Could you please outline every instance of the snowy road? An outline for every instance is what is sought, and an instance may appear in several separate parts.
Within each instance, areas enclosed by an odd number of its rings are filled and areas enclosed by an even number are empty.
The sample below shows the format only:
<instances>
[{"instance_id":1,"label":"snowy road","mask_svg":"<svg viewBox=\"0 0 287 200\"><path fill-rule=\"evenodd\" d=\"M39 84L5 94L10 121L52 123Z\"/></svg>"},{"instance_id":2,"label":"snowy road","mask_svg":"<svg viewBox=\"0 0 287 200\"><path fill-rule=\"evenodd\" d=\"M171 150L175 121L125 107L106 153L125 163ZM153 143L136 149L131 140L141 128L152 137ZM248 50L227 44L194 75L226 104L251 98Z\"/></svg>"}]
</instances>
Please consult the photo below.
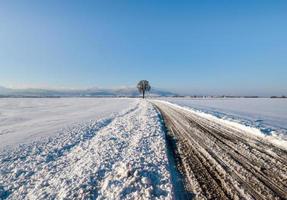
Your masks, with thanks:
<instances>
[{"instance_id":1,"label":"snowy road","mask_svg":"<svg viewBox=\"0 0 287 200\"><path fill-rule=\"evenodd\" d=\"M185 175L186 179L186 188L191 192L199 199L287 199L287 151L262 138L231 126L225 125L209 119L201 117L197 114L176 105L161 101L153 101L154 104L162 114L166 124L177 145L175 152L178 155L180 168Z\"/></svg>"}]
</instances>

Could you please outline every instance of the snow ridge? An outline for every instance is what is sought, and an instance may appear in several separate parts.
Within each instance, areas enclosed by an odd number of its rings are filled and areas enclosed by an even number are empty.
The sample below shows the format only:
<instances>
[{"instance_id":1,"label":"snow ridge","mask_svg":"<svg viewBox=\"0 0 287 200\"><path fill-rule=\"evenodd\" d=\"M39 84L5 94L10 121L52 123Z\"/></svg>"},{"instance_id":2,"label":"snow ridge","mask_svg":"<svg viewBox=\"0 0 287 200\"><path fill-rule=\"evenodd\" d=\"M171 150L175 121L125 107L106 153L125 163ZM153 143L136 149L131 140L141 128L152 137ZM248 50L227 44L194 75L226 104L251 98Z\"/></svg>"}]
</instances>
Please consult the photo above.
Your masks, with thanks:
<instances>
[{"instance_id":1,"label":"snow ridge","mask_svg":"<svg viewBox=\"0 0 287 200\"><path fill-rule=\"evenodd\" d=\"M20 146L14 150L0 152L0 198L17 199L63 199L67 198L82 199L168 199L172 199L172 189L168 167L168 162L163 131L157 113L150 103L141 100L137 106L124 113L108 118L96 121L93 121L66 129L57 137L49 138L47 141L37 142Z\"/></svg>"},{"instance_id":2,"label":"snow ridge","mask_svg":"<svg viewBox=\"0 0 287 200\"><path fill-rule=\"evenodd\" d=\"M225 118L220 118L217 116L207 113L195 109L190 107L177 105L176 103L172 103L167 101L159 100L154 100L155 102L159 102L164 103L170 105L179 109L186 110L192 113L209 120L216 123L226 125L233 129L243 131L251 135L262 139L272 143L274 145L283 149L287 150L287 140L280 137L276 132L272 132L272 134L271 135L267 135L259 129L255 127L248 126L244 124L239 123L241 122L231 121Z\"/></svg>"}]
</instances>

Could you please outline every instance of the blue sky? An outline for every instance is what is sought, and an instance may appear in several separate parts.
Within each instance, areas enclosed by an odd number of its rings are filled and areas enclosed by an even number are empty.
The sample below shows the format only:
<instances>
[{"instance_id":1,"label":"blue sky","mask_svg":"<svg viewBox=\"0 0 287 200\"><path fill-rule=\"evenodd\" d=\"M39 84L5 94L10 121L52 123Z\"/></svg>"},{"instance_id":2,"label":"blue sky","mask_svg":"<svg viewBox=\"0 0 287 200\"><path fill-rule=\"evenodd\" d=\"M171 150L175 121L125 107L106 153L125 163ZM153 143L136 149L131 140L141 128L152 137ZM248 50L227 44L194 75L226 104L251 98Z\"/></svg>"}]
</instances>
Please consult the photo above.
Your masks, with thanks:
<instances>
[{"instance_id":1,"label":"blue sky","mask_svg":"<svg viewBox=\"0 0 287 200\"><path fill-rule=\"evenodd\" d=\"M133 0L127 1L93 1L51 0L47 1L29 0L18 0L11 1L5 0L0 2L0 85L18 87L106 87L131 86L136 84L139 79L148 79L152 86L189 94L272 95L287 94L287 1L266 1L262 0L236 1L229 0L223 1L204 0L190 1Z\"/></svg>"}]
</instances>

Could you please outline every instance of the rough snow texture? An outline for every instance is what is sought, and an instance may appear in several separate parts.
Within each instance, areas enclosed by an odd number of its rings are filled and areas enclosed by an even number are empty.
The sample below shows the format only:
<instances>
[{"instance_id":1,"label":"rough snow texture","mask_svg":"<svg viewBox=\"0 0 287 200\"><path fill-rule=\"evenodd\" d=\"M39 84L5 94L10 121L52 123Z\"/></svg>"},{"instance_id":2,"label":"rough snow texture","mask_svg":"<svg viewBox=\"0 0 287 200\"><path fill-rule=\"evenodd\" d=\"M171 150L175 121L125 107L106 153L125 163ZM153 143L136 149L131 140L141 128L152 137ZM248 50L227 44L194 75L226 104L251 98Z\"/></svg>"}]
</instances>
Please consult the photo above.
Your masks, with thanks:
<instances>
[{"instance_id":1,"label":"rough snow texture","mask_svg":"<svg viewBox=\"0 0 287 200\"><path fill-rule=\"evenodd\" d=\"M0 153L0 198L17 199L64 199L66 198L73 199L172 199L172 188L170 180L168 161L166 154L165 140L163 131L157 114L152 105L144 101L136 101L137 105L131 106L129 110L100 120L93 120L81 124L70 126L62 130L58 136L49 137L41 141L37 140Z\"/></svg>"}]
</instances>

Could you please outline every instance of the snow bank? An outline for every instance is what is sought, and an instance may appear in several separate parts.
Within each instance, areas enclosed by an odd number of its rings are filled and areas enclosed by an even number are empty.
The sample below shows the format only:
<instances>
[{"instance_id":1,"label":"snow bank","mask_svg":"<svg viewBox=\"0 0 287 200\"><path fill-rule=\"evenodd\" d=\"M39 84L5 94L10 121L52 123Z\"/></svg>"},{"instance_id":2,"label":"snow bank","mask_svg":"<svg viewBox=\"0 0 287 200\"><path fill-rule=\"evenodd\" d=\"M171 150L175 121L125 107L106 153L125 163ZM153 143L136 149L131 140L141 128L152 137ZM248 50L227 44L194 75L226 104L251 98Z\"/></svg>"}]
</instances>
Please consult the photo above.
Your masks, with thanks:
<instances>
[{"instance_id":1,"label":"snow bank","mask_svg":"<svg viewBox=\"0 0 287 200\"><path fill-rule=\"evenodd\" d=\"M182 109L193 113L199 116L215 122L218 123L223 124L235 129L244 131L245 132L270 142L282 148L287 149L287 140L283 139L274 131L269 135L267 135L259 129L254 127L245 125L235 121L231 121L227 118L220 118L211 114L200 111L189 107L185 107L172 103L165 101L159 100L155 100L158 101L168 104L175 107L179 109Z\"/></svg>"},{"instance_id":2,"label":"snow bank","mask_svg":"<svg viewBox=\"0 0 287 200\"><path fill-rule=\"evenodd\" d=\"M134 106L122 113L99 120L93 120L63 129L59 135L47 138L44 141L38 140L19 146L12 150L0 152L0 198L17 199L63 199L67 198L74 199L162 199L172 199L172 189L165 143L164 134L157 113L150 103L144 101L140 101Z\"/></svg>"},{"instance_id":3,"label":"snow bank","mask_svg":"<svg viewBox=\"0 0 287 200\"><path fill-rule=\"evenodd\" d=\"M181 106L188 107L216 116L216 117L240 123L245 125L249 127L254 127L258 129L263 133L267 135L277 135L277 137L287 141L287 99L256 98L164 98L162 99Z\"/></svg>"}]
</instances>

